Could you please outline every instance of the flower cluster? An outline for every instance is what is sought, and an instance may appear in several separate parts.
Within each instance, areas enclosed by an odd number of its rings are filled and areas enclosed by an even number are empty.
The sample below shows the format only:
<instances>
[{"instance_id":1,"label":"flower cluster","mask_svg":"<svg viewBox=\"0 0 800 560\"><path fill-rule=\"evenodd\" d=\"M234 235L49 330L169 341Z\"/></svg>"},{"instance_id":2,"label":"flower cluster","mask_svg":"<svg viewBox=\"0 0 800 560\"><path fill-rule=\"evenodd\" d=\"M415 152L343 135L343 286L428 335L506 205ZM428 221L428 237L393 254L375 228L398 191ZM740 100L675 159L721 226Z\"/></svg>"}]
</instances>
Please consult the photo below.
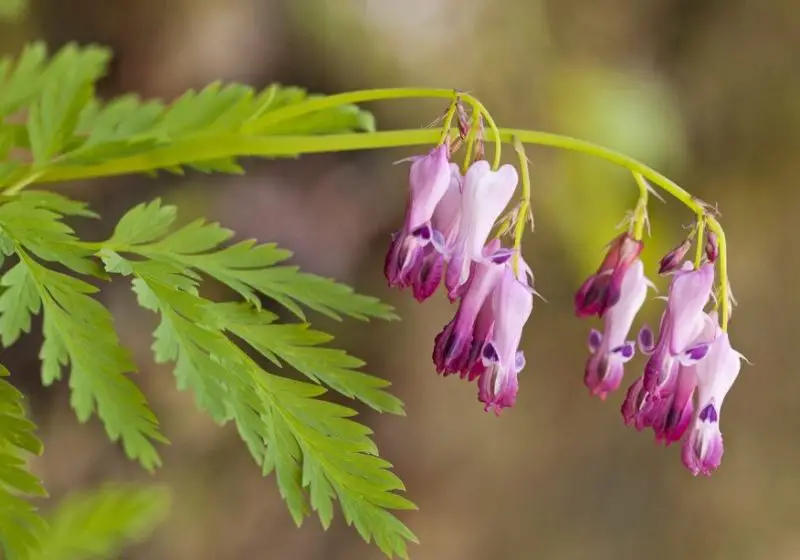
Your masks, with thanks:
<instances>
[{"instance_id":1,"label":"flower cluster","mask_svg":"<svg viewBox=\"0 0 800 560\"><path fill-rule=\"evenodd\" d=\"M517 171L512 165L503 165L494 171L484 159L473 162L462 177L459 167L449 161L450 151L448 144L443 143L424 156L413 158L410 173L410 193L402 229L394 234L386 259L384 271L390 285L402 288L411 287L416 300L423 301L432 295L443 281L450 300L459 304L455 315L436 338L433 353L436 370L443 375L458 374L462 379L477 380L479 401L489 410L499 411L514 404L518 390L517 376L525 364L524 353L518 349L522 331L532 311L533 303L532 273L517 249L504 248L498 239L489 240L492 229L513 196L519 179Z\"/></svg>"},{"instance_id":2,"label":"flower cluster","mask_svg":"<svg viewBox=\"0 0 800 560\"><path fill-rule=\"evenodd\" d=\"M682 461L693 474L709 474L719 466L724 451L719 423L722 403L739 373L742 355L732 349L727 332L722 331L716 311L705 312L713 293L716 259L719 252L712 232L707 237L704 262L683 261L691 245L690 241L684 242L660 261L660 272L672 276L657 337L646 325L638 334L638 346L648 359L643 372L629 387L621 410L625 423L638 429L652 428L657 442L671 443L682 440ZM626 232L613 241L598 271L585 282L575 296L575 310L578 317L597 316L604 320L604 334L592 329L589 336L590 356L586 364L584 380L591 393L603 397L620 387L625 363L633 357L635 350L634 340L626 340L635 316L643 305L650 282L645 277L640 255L644 244Z\"/></svg>"},{"instance_id":3,"label":"flower cluster","mask_svg":"<svg viewBox=\"0 0 800 560\"><path fill-rule=\"evenodd\" d=\"M393 235L383 270L391 287L410 288L416 300L425 301L443 284L451 302L458 302L457 311L434 340L433 359L437 373L477 382L479 402L496 413L515 404L518 391L518 375L525 365L525 356L519 348L522 331L533 309L533 275L519 252L524 224L529 218L530 184L521 145L515 144L520 157L523 192L519 206L504 221L500 234L515 225L513 247L503 247L499 237L490 238L493 228L514 195L520 176L512 165L500 165L496 156L494 168L484 159L480 142L463 176L458 165L450 162L451 146L444 135L442 143L423 156L411 158L408 200L403 227ZM645 325L638 333L638 349L649 358L642 373L629 387L621 409L625 424L640 430L651 428L658 443L682 442L682 461L692 473L709 475L719 466L724 449L719 426L721 407L740 370L742 356L731 347L727 331L731 300L724 257L724 236L715 218L702 203L693 199L687 203L698 216L697 227L686 240L661 259L658 274L671 276L666 304L657 334ZM636 355L637 341L629 337L636 318L654 284L646 277L641 258L649 185L635 172L641 195L630 221L630 228L611 241L599 269L584 282L573 298L577 317L597 317L603 320L603 332L592 328L587 339L590 353L585 365L584 383L592 394L604 399L622 385L625 366ZM460 140L473 138L471 125L459 114ZM719 297L715 291L715 268L720 260ZM693 244L698 248L694 260L686 260ZM707 309L712 298L718 304L713 310Z\"/></svg>"}]
</instances>

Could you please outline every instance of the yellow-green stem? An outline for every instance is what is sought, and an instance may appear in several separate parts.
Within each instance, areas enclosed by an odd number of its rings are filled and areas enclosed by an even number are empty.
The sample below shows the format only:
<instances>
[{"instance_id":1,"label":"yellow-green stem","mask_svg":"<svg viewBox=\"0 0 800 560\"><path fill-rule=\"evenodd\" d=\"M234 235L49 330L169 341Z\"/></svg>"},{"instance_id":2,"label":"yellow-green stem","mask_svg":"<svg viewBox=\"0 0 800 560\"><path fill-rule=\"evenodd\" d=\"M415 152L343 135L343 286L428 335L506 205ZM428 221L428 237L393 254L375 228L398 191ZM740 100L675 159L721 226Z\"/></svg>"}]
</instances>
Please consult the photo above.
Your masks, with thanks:
<instances>
[{"instance_id":1,"label":"yellow-green stem","mask_svg":"<svg viewBox=\"0 0 800 560\"><path fill-rule=\"evenodd\" d=\"M529 170L527 157L522 143L517 137L513 137L513 144L519 160L522 189L521 199L519 204L514 232L514 243L513 268L515 275L519 275L519 260L521 252L522 239L527 221L530 204L531 191Z\"/></svg>"},{"instance_id":2,"label":"yellow-green stem","mask_svg":"<svg viewBox=\"0 0 800 560\"><path fill-rule=\"evenodd\" d=\"M304 135L270 136L268 130L271 125L315 111L351 103L406 98L440 98L454 100L459 96L485 118L489 128L486 132L487 139L495 142L494 167L499 167L502 142L513 142L515 137L522 143L559 148L591 155L623 167L649 181L671 195L697 215L706 215L707 225L718 237L721 290L721 321L723 329L727 328L729 313L726 240L722 228L713 216L707 215L705 206L677 184L649 167L623 154L583 140L545 132L515 129L500 129L480 102L470 95L443 89L389 89L360 91L320 98L270 112L245 126L245 130L225 135L213 134L197 135L145 153L92 165L73 165L57 162L41 171L23 167L8 182L19 190L28 185L126 174L241 156L282 157L317 153L402 147L433 144L440 140L442 132L434 129L422 129L325 135Z\"/></svg>"},{"instance_id":3,"label":"yellow-green stem","mask_svg":"<svg viewBox=\"0 0 800 560\"><path fill-rule=\"evenodd\" d=\"M639 173L633 173L635 179L639 190L639 198L634 212L633 225L633 233L634 239L639 240L643 239L644 229L648 218L647 213L647 208L649 196L649 188L643 176Z\"/></svg>"},{"instance_id":4,"label":"yellow-green stem","mask_svg":"<svg viewBox=\"0 0 800 560\"><path fill-rule=\"evenodd\" d=\"M475 144L478 139L478 134L480 127L480 120L481 116L478 112L473 112L473 118L465 143L466 143L464 161L462 167L462 173L465 174L472 162L473 152Z\"/></svg>"},{"instance_id":5,"label":"yellow-green stem","mask_svg":"<svg viewBox=\"0 0 800 560\"><path fill-rule=\"evenodd\" d=\"M705 220L710 231L716 233L719 252L718 260L719 266L719 271L720 291L719 295L721 311L721 327L723 331L727 331L730 314L730 305L731 303L727 264L727 248L725 234L723 229L717 220L712 216L706 215Z\"/></svg>"},{"instance_id":6,"label":"yellow-green stem","mask_svg":"<svg viewBox=\"0 0 800 560\"><path fill-rule=\"evenodd\" d=\"M439 141L439 145L440 145L446 142L451 133L451 129L452 123L455 113L457 109L457 100L454 100L450 105L444 119L441 136Z\"/></svg>"},{"instance_id":7,"label":"yellow-green stem","mask_svg":"<svg viewBox=\"0 0 800 560\"><path fill-rule=\"evenodd\" d=\"M696 237L696 251L694 263L695 269L699 268L701 263L705 244L704 238L705 230L705 216L701 214L697 216Z\"/></svg>"}]
</instances>

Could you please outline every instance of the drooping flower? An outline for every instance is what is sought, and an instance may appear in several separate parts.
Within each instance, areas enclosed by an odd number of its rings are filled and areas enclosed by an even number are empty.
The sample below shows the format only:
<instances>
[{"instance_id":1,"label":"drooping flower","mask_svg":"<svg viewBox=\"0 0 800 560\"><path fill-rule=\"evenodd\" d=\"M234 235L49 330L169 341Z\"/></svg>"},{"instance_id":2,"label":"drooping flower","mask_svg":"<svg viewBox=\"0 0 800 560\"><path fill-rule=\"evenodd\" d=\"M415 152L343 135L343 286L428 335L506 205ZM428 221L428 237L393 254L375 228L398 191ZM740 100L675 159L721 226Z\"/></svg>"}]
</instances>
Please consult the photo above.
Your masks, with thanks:
<instances>
[{"instance_id":1,"label":"drooping flower","mask_svg":"<svg viewBox=\"0 0 800 560\"><path fill-rule=\"evenodd\" d=\"M692 344L702 331L705 323L704 308L710 299L714 280L714 266L708 263L695 270L690 262L686 262L681 270L675 274L669 288L666 308L662 317L658 340L645 367L644 380L644 388L651 393L666 383L675 369L674 364L682 361L688 364L694 363L704 357L709 347L709 341L702 341Z\"/></svg>"},{"instance_id":2,"label":"drooping flower","mask_svg":"<svg viewBox=\"0 0 800 560\"><path fill-rule=\"evenodd\" d=\"M473 263L482 259L485 245L493 226L511 199L516 188L518 180L517 170L512 165L503 165L496 171L492 171L488 162L481 160L472 164L465 175L462 193L460 222L453 249L446 272L445 281L450 299L454 301L463 293L473 267Z\"/></svg>"},{"instance_id":3,"label":"drooping flower","mask_svg":"<svg viewBox=\"0 0 800 560\"><path fill-rule=\"evenodd\" d=\"M519 271L515 274L511 262L507 262L495 289L492 300L492 312L494 316L494 327L489 341L484 345L481 358L485 369L479 376L479 399L485 406L486 411L493 410L497 415L504 409L514 405L518 391L518 375L525 365L525 357L519 346L523 329L532 312L533 306L533 289L529 281L533 279L529 267L519 258Z\"/></svg>"},{"instance_id":4,"label":"drooping flower","mask_svg":"<svg viewBox=\"0 0 800 560\"><path fill-rule=\"evenodd\" d=\"M693 411L692 398L696 384L696 367L706 355L714 338L715 334L703 309L710 298L714 275L713 265L704 265L695 271L690 262L686 264L673 278L659 330L658 340L654 343L652 332L646 327L640 332L639 341L642 352L650 355L643 374L629 389L622 407L622 413L626 424L635 426L639 430L649 426L654 429L657 441L663 441L668 444L681 438L687 427Z\"/></svg>"},{"instance_id":5,"label":"drooping flower","mask_svg":"<svg viewBox=\"0 0 800 560\"><path fill-rule=\"evenodd\" d=\"M431 223L435 210L444 196L451 181L451 168L449 162L449 148L445 143L433 149L428 155L413 158L409 177L409 195L403 227L393 235L392 242L385 261L384 272L390 286L406 287L411 284L412 271L416 271L421 266L426 246L433 244L445 245L442 233L435 230Z\"/></svg>"},{"instance_id":6,"label":"drooping flower","mask_svg":"<svg viewBox=\"0 0 800 560\"><path fill-rule=\"evenodd\" d=\"M451 174L449 184L445 193L434 210L431 220L431 224L433 232L431 242L424 246L422 256L409 272L408 276L414 296L418 301L422 302L433 294L438 287L444 274L445 266L454 246L461 215L461 200L462 178L457 165L450 163Z\"/></svg>"},{"instance_id":7,"label":"drooping flower","mask_svg":"<svg viewBox=\"0 0 800 560\"><path fill-rule=\"evenodd\" d=\"M652 428L658 441L662 441L667 445L680 440L690 423L694 409L692 399L697 383L696 369L706 355L708 346L714 340L715 332L713 324L704 313L700 318L690 345L692 352L669 362L670 371L664 375L665 382L650 392L644 386L644 375L631 387L622 409L627 424L633 425L639 430L648 427ZM643 353L653 353L653 345L648 346L642 339L653 338L648 328L644 328L640 334L640 343Z\"/></svg>"},{"instance_id":8,"label":"drooping flower","mask_svg":"<svg viewBox=\"0 0 800 560\"><path fill-rule=\"evenodd\" d=\"M715 326L716 336L708 351L707 357L696 366L698 411L694 417L691 431L682 446L682 462L695 475L702 474L708 476L720 465L724 450L722 435L719 425L722 403L740 373L742 355L731 347L728 333L722 331L713 313L710 317Z\"/></svg>"},{"instance_id":9,"label":"drooping flower","mask_svg":"<svg viewBox=\"0 0 800 560\"><path fill-rule=\"evenodd\" d=\"M479 364L483 347L491 335L494 324L492 296L506 264L512 255L510 251L500 249L500 242L496 240L486 246L483 258L475 263L473 273L465 290L454 318L448 323L435 339L433 359L437 372L446 375L460 373L462 377L469 376L471 381L481 370Z\"/></svg>"},{"instance_id":10,"label":"drooping flower","mask_svg":"<svg viewBox=\"0 0 800 560\"><path fill-rule=\"evenodd\" d=\"M625 274L620 287L620 297L616 304L609 308L604 315L604 334L592 328L589 337L588 344L592 354L587 361L585 369L584 382L593 394L604 400L608 393L615 391L619 386L623 376L624 364L632 358L635 352L635 342L626 339L636 315L644 303L648 286L648 282L644 274L644 266L640 259L636 259Z\"/></svg>"},{"instance_id":11,"label":"drooping flower","mask_svg":"<svg viewBox=\"0 0 800 560\"><path fill-rule=\"evenodd\" d=\"M615 305L620 298L622 281L628 269L638 258L644 244L628 233L623 233L611 242L604 259L597 271L586 280L576 293L574 302L576 315L580 317L586 317L594 315L602 317L608 309Z\"/></svg>"}]
</instances>

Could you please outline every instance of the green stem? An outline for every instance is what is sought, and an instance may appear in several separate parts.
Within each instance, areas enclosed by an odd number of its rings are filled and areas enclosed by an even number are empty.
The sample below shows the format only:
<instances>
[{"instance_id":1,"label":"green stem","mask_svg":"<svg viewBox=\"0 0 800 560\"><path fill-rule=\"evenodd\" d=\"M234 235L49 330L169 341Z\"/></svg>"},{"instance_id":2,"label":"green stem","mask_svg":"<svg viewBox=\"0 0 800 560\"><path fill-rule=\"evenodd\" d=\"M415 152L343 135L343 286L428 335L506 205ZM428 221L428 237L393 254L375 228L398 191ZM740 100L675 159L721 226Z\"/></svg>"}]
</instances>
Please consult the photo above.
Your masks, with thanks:
<instances>
[{"instance_id":1,"label":"green stem","mask_svg":"<svg viewBox=\"0 0 800 560\"><path fill-rule=\"evenodd\" d=\"M112 176L141 172L195 162L201 162L241 156L288 157L306 154L416 146L436 144L440 140L441 131L433 129L404 130L326 135L249 136L240 134L197 136L145 154L123 158L95 165L79 166L62 165L49 168L31 182L45 183ZM664 190L696 214L705 215L709 227L718 236L721 286L722 327L726 329L729 315L726 248L725 236L719 223L711 216L707 216L705 206L688 192L660 173L628 156L593 143L565 136L544 132L504 128L498 129L485 112L488 125L487 138L497 143L513 143L515 136L522 143L558 148L594 156L625 168ZM311 101L302 105L314 104L317 110L342 103L403 97L397 92L403 92L408 97L429 97L454 98L455 94L452 90L370 90ZM273 112L283 119L307 112L290 107ZM261 122L274 123L276 117L270 112ZM495 152L495 160L499 160L500 149ZM385 92L385 97L379 97L375 92ZM468 96L461 94L465 101L471 102ZM481 112L485 111L482 105L476 105ZM331 98L337 98L336 103L331 103Z\"/></svg>"},{"instance_id":2,"label":"green stem","mask_svg":"<svg viewBox=\"0 0 800 560\"><path fill-rule=\"evenodd\" d=\"M515 275L519 275L519 260L521 252L522 239L528 219L528 215L530 208L531 189L528 162L523 144L518 137L513 137L513 144L519 160L522 189L521 201L518 208L517 219L514 231L514 245L513 268Z\"/></svg>"},{"instance_id":3,"label":"green stem","mask_svg":"<svg viewBox=\"0 0 800 560\"><path fill-rule=\"evenodd\" d=\"M420 98L436 98L453 100L460 97L475 107L478 100L467 94L460 94L456 90L440 88L381 88L355 91L321 97L294 104L281 109L271 110L261 117L246 124L242 131L246 134L255 134L265 131L272 125L315 112L346 105L390 100Z\"/></svg>"},{"instance_id":4,"label":"green stem","mask_svg":"<svg viewBox=\"0 0 800 560\"><path fill-rule=\"evenodd\" d=\"M457 109L457 102L453 101L450 105L444 119L441 136L440 135L439 145L444 144L448 139L451 133L451 127L454 116Z\"/></svg>"},{"instance_id":5,"label":"green stem","mask_svg":"<svg viewBox=\"0 0 800 560\"><path fill-rule=\"evenodd\" d=\"M641 240L643 236L645 225L647 221L647 207L649 196L649 188L643 176L637 172L633 174L639 189L639 197L634 214L633 235L636 240Z\"/></svg>"},{"instance_id":6,"label":"green stem","mask_svg":"<svg viewBox=\"0 0 800 560\"><path fill-rule=\"evenodd\" d=\"M460 98L473 107L474 119L483 114L495 140L495 151L493 163L493 168L497 169L500 163L502 144L501 136L495 121L484 105L474 96L453 89L435 88L379 88L342 93L305 101L305 102L269 112L263 116L245 125L242 130L245 134L253 134L265 131L271 126L290 119L327 109L352 104L402 99L423 98L436 98L456 100Z\"/></svg>"},{"instance_id":7,"label":"green stem","mask_svg":"<svg viewBox=\"0 0 800 560\"><path fill-rule=\"evenodd\" d=\"M694 265L695 263L695 268L699 268L704 250L705 241L703 239L705 231L705 216L701 214L697 216L696 237L696 251Z\"/></svg>"},{"instance_id":8,"label":"green stem","mask_svg":"<svg viewBox=\"0 0 800 560\"><path fill-rule=\"evenodd\" d=\"M719 258L720 291L719 295L721 310L721 327L723 331L727 331L730 314L730 288L728 276L727 259L727 248L725 234L719 222L712 216L706 215L705 220L708 228L716 234L719 251Z\"/></svg>"}]
</instances>

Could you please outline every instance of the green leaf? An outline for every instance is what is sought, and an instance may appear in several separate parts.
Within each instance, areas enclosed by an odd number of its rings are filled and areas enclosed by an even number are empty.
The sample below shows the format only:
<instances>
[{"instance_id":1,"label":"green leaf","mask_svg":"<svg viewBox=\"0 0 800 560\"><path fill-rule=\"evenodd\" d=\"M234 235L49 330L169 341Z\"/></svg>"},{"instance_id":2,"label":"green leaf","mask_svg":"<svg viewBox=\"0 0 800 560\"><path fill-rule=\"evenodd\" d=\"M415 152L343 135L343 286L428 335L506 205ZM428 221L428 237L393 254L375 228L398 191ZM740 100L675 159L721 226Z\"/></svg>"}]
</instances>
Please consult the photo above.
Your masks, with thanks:
<instances>
[{"instance_id":1,"label":"green leaf","mask_svg":"<svg viewBox=\"0 0 800 560\"><path fill-rule=\"evenodd\" d=\"M34 507L23 498L28 497L42 497L47 495L39 480L28 470L24 457L26 453L42 454L42 442L34 435L35 425L25 418L25 409L23 405L23 395L2 377L8 377L8 371L0 365L0 545L7 559L28 559L32 550L38 547L41 537L47 526Z\"/></svg>"},{"instance_id":2,"label":"green leaf","mask_svg":"<svg viewBox=\"0 0 800 560\"><path fill-rule=\"evenodd\" d=\"M242 311L225 321L227 329L246 342L279 367L285 363L301 372L314 382L323 383L345 396L359 399L378 411L386 411L396 414L403 414L403 407L401 401L383 390L391 384L387 381L355 370L363 366L364 362L340 350L318 346L333 340L330 335L309 328L308 324L281 324L264 321L259 324L255 319L259 314L251 309L243 312L254 316L241 319Z\"/></svg>"},{"instance_id":3,"label":"green leaf","mask_svg":"<svg viewBox=\"0 0 800 560\"><path fill-rule=\"evenodd\" d=\"M0 0L0 21L4 20L14 22L20 19L28 9L28 0Z\"/></svg>"},{"instance_id":4,"label":"green leaf","mask_svg":"<svg viewBox=\"0 0 800 560\"><path fill-rule=\"evenodd\" d=\"M41 50L32 55L32 70L27 74L22 74L35 81L37 88L33 91L34 99L30 99L30 94L21 86L22 93L19 97L30 102L27 129L30 145L34 160L34 168L44 166L61 151L72 137L77 125L82 111L94 96L94 84L105 72L110 56L109 50L92 46L79 49L75 44L69 44L60 50L43 72ZM24 56L13 75L15 80L25 60ZM15 81L10 86L17 85Z\"/></svg>"},{"instance_id":5,"label":"green leaf","mask_svg":"<svg viewBox=\"0 0 800 560\"><path fill-rule=\"evenodd\" d=\"M213 83L198 91L190 90L168 105L155 101L143 102L131 95L118 98L105 105L92 99L83 112L75 134L69 142L69 149L59 161L70 166L102 164L116 158L144 157L177 144L191 145L197 141L213 141L214 137L253 134L246 129L254 120L268 112L312 98L299 88L285 88L275 85L260 93L245 85ZM357 130L373 130L374 121L371 115L354 106L332 108L282 122L276 126L260 130L258 134L327 134ZM216 172L240 174L243 170L233 158L210 157L199 155L196 149L186 149L186 159L180 162L205 173ZM154 170L160 168L176 174L183 174L181 165L159 165L156 156L149 168Z\"/></svg>"},{"instance_id":6,"label":"green leaf","mask_svg":"<svg viewBox=\"0 0 800 560\"><path fill-rule=\"evenodd\" d=\"M92 257L92 250L88 248L77 239L72 228L65 224L62 220L65 215L91 217L96 216L89 211L83 203L78 203L52 193L44 193L37 191L28 191L20 196L11 198L6 197L0 198L0 230L14 243L22 246L42 260L61 264L79 273L103 277L102 269Z\"/></svg>"},{"instance_id":7,"label":"green leaf","mask_svg":"<svg viewBox=\"0 0 800 560\"><path fill-rule=\"evenodd\" d=\"M274 314L246 303L216 303L199 296L201 273L222 281L250 299L265 293L252 275L266 272L289 254L273 246L244 242L220 248L232 233L218 225L196 220L172 233L165 233L176 212L157 201L131 209L99 252L108 271L130 276L140 305L161 315L153 346L157 362L174 362L178 388L192 390L199 407L207 411L218 424L232 421L265 475L275 470L279 489L298 525L313 509L326 528L333 518L333 500L339 500L347 523L353 524L367 541L374 540L387 555L407 556L406 542L416 540L412 533L386 509L414 509L413 504L396 493L404 488L385 460L379 458L368 428L350 419L356 413L352 409L320 399L326 390L319 386L279 377L266 372L231 336L235 336L279 367L289 365L312 379L384 412L403 413L400 401L385 392L388 382L356 370L364 363L339 350L321 346L332 338L303 324L279 324ZM337 312L366 316L389 315L387 308L371 299L356 295L347 289L327 306ZM313 289L302 297L318 307Z\"/></svg>"},{"instance_id":8,"label":"green leaf","mask_svg":"<svg viewBox=\"0 0 800 560\"><path fill-rule=\"evenodd\" d=\"M121 345L114 328L111 314L92 296L98 289L79 279L46 267L34 258L62 264L76 272L98 275L106 274L92 255L93 251L75 237L73 231L61 221L64 215L94 216L84 205L54 194L31 191L16 197L0 199L0 228L3 252L16 255L20 260L0 280L3 291L0 295L0 341L5 346L13 344L22 333L30 330L32 316L43 310L43 331L45 339L41 351L43 382L48 385L61 378L61 370L68 366L70 374L71 403L80 421L85 422L96 412L112 441L121 440L127 455L138 460L149 470L161 463L152 442L166 442L158 429L158 423L140 390L125 374L137 371L128 353Z\"/></svg>"},{"instance_id":9,"label":"green leaf","mask_svg":"<svg viewBox=\"0 0 800 560\"><path fill-rule=\"evenodd\" d=\"M274 265L290 257L291 253L271 244L258 245L252 239L224 247L219 247L233 236L233 232L215 223L196 220L170 234L165 233L178 214L174 206L162 206L159 199L148 204L136 206L120 220L120 225L105 246L121 252L129 252L181 268L203 273L230 287L255 305L259 305L258 294L271 298L284 306L305 321L302 305L336 319L344 315L363 320L370 318L396 319L392 309L375 298L357 294L348 286L314 275L300 272L296 267ZM130 239L129 231L145 231L146 239Z\"/></svg>"},{"instance_id":10,"label":"green leaf","mask_svg":"<svg viewBox=\"0 0 800 560\"><path fill-rule=\"evenodd\" d=\"M159 487L141 487L130 485L115 484L106 486L94 492L78 493L68 496L50 517L50 527L42 537L42 547L33 554L30 560L98 560L117 557L126 545L143 541L167 515L170 504L170 496L167 489Z\"/></svg>"}]
</instances>

